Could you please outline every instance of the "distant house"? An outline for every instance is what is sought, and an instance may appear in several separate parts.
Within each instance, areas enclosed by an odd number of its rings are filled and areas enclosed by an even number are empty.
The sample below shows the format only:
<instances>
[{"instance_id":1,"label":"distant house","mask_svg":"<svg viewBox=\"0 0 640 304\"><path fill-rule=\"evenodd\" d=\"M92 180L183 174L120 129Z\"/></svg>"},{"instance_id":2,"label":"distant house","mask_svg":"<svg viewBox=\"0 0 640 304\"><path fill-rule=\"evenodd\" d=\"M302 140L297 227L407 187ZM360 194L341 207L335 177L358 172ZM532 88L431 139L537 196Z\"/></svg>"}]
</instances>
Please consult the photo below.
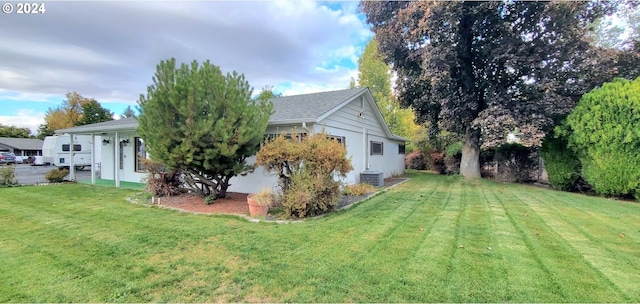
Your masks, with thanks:
<instances>
[{"instance_id":1,"label":"distant house","mask_svg":"<svg viewBox=\"0 0 640 304\"><path fill-rule=\"evenodd\" d=\"M43 140L39 139L23 138L16 138L0 137L0 151L11 152L18 156L42 156L42 150Z\"/></svg>"},{"instance_id":2,"label":"distant house","mask_svg":"<svg viewBox=\"0 0 640 304\"><path fill-rule=\"evenodd\" d=\"M391 133L380 112L368 87L353 89L271 98L274 105L274 113L270 118L265 136L296 132L301 133L321 132L323 128L327 133L345 146L354 168L346 177L347 183L360 183L360 173L366 170L380 172L386 177L402 173L404 169L405 139ZM144 149L144 140L137 135L136 130L138 124L135 118L123 119L59 130L56 133L89 134L95 137L100 136L103 143L100 175L102 179L114 180L117 187L121 181L141 182L146 175L139 157L146 155ZM277 178L259 168L254 172L245 176L237 176L232 179L229 191L251 193L266 187L274 188L277 184ZM248 159L249 163L255 162L255 157Z\"/></svg>"}]
</instances>

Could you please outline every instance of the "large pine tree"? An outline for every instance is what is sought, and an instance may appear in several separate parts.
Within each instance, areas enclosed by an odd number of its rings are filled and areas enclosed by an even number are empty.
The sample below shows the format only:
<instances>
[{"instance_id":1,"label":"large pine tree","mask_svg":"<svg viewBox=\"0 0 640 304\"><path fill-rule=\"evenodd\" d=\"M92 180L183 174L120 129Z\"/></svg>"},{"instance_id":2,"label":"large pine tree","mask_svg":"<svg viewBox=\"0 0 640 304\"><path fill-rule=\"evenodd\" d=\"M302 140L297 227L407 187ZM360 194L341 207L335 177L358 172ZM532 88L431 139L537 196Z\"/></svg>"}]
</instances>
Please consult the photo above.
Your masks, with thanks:
<instances>
[{"instance_id":1,"label":"large pine tree","mask_svg":"<svg viewBox=\"0 0 640 304\"><path fill-rule=\"evenodd\" d=\"M272 104L260 99L251 100L252 88L242 75L235 72L224 75L219 68L207 61L201 64L194 60L191 64L176 65L174 58L160 63L146 96L141 95L139 101L139 123L138 132L145 140L151 157L172 169L180 170L185 173L186 181L195 191L204 196L212 195L218 198L225 197L230 179L234 176L247 173L253 167L246 164L245 159L257 153L272 110Z\"/></svg>"},{"instance_id":2,"label":"large pine tree","mask_svg":"<svg viewBox=\"0 0 640 304\"><path fill-rule=\"evenodd\" d=\"M568 114L582 95L598 82L602 83L608 79L590 79L590 70L598 65L588 33L588 26L599 17L612 10L612 4L605 2L544 2L498 1L485 2L465 1L427 1L395 2L361 1L360 6L380 43L380 51L398 74L397 89L400 101L405 105L413 107L420 122L430 122L431 132L441 128L464 135L464 143L460 173L473 179L480 176L479 159L481 144L491 146L500 143L509 130L519 127L527 142L538 143L555 120Z\"/></svg>"}]
</instances>

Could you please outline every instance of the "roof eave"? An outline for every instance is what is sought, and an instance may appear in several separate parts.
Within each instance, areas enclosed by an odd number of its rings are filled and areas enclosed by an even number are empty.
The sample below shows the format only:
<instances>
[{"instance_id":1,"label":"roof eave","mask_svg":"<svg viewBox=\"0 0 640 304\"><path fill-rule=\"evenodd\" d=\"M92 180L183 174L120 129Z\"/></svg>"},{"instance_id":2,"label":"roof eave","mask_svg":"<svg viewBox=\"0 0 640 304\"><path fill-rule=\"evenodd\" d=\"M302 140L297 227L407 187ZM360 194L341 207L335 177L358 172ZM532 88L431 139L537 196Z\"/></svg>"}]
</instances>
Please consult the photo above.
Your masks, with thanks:
<instances>
[{"instance_id":1,"label":"roof eave","mask_svg":"<svg viewBox=\"0 0 640 304\"><path fill-rule=\"evenodd\" d=\"M105 133L117 131L122 131L133 130L137 129L138 125L139 124L132 124L122 125L110 127L90 127L79 129L77 127L57 130L54 132L57 134L63 134L67 133L74 134L86 134Z\"/></svg>"},{"instance_id":2,"label":"roof eave","mask_svg":"<svg viewBox=\"0 0 640 304\"><path fill-rule=\"evenodd\" d=\"M267 122L269 126L280 125L289 125L293 124L310 123L317 123L317 120L313 118L310 118L306 119L283 119L271 121Z\"/></svg>"}]
</instances>

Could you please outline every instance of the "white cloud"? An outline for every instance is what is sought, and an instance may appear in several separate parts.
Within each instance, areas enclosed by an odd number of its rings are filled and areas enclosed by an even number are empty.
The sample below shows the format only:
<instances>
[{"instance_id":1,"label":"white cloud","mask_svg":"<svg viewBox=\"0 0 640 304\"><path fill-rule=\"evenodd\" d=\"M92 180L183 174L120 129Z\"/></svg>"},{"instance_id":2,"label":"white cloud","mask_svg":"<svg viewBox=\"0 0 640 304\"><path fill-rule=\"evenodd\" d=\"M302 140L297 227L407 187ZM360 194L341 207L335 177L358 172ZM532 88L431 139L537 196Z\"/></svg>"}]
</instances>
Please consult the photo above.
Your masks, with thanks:
<instances>
[{"instance_id":1,"label":"white cloud","mask_svg":"<svg viewBox=\"0 0 640 304\"><path fill-rule=\"evenodd\" d=\"M44 123L44 112L36 112L31 109L20 109L14 114L16 115L8 116L0 115L0 124L7 126L14 126L22 128L25 127L30 129L31 133L35 135L40 124Z\"/></svg>"},{"instance_id":2,"label":"white cloud","mask_svg":"<svg viewBox=\"0 0 640 304\"><path fill-rule=\"evenodd\" d=\"M0 71L0 99L33 97L42 100L55 95L59 102L66 92L75 91L104 103L112 102L134 104L152 81L156 66L161 60L175 57L178 62L202 61L209 59L225 72L233 70L244 73L256 91L266 85L293 84L289 92L301 92L313 89L321 90L347 87L363 45L373 35L357 14L357 2L344 2L325 4L312 1L149 1L47 2L47 12L37 18L27 18L13 14L0 18Z\"/></svg>"}]
</instances>

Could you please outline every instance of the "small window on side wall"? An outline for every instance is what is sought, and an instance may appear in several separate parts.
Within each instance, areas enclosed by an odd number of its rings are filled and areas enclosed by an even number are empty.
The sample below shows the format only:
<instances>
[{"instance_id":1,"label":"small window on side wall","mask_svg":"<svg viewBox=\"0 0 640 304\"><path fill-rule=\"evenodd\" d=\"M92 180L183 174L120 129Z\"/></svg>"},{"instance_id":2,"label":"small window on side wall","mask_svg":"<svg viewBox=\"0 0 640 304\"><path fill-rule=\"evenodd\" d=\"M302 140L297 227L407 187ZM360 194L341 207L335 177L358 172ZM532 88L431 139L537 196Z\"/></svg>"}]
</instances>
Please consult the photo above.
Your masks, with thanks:
<instances>
[{"instance_id":1,"label":"small window on side wall","mask_svg":"<svg viewBox=\"0 0 640 304\"><path fill-rule=\"evenodd\" d=\"M406 149L406 145L404 144L399 144L398 147L398 154L405 154Z\"/></svg>"},{"instance_id":2,"label":"small window on side wall","mask_svg":"<svg viewBox=\"0 0 640 304\"><path fill-rule=\"evenodd\" d=\"M383 155L383 143L381 142L370 141L370 155Z\"/></svg>"}]
</instances>

